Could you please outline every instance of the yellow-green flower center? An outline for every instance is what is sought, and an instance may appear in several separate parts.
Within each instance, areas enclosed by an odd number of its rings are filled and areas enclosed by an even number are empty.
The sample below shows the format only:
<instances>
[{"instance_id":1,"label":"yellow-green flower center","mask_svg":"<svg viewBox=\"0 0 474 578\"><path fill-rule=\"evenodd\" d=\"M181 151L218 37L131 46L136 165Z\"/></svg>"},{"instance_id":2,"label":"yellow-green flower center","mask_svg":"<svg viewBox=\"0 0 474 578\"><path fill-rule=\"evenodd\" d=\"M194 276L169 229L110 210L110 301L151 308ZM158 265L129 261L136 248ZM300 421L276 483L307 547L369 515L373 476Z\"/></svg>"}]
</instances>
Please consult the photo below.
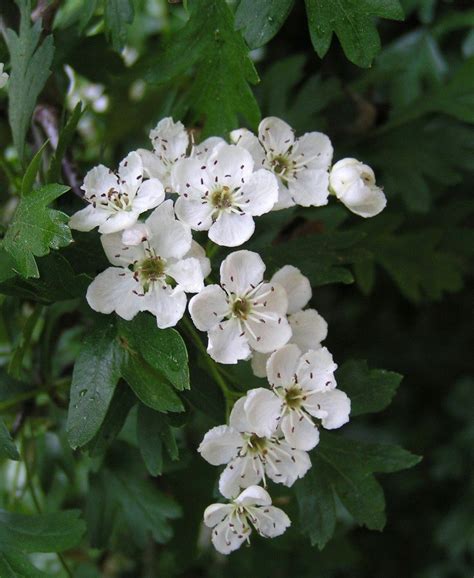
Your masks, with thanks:
<instances>
[{"instance_id":1,"label":"yellow-green flower center","mask_svg":"<svg viewBox=\"0 0 474 578\"><path fill-rule=\"evenodd\" d=\"M302 400L301 389L299 386L292 386L286 390L285 395L285 402L288 408L295 409L300 409Z\"/></svg>"},{"instance_id":2,"label":"yellow-green flower center","mask_svg":"<svg viewBox=\"0 0 474 578\"><path fill-rule=\"evenodd\" d=\"M213 207L217 209L225 209L229 208L233 206L233 196L231 191L229 187L223 185L223 187L212 192L211 196L210 201Z\"/></svg>"},{"instance_id":3,"label":"yellow-green flower center","mask_svg":"<svg viewBox=\"0 0 474 578\"><path fill-rule=\"evenodd\" d=\"M251 311L251 305L249 301L241 298L237 298L232 305L232 314L237 318L245 320L248 316Z\"/></svg>"}]
</instances>

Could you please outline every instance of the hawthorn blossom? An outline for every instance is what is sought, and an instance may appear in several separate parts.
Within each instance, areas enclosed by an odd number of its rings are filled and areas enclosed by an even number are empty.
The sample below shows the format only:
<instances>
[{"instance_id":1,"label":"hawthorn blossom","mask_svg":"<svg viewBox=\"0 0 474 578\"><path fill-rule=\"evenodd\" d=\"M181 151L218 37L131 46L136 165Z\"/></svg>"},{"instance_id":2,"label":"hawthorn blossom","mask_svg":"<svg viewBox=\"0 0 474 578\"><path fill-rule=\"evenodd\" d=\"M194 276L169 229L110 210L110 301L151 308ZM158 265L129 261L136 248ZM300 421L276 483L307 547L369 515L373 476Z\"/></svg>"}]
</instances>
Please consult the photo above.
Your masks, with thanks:
<instances>
[{"instance_id":1,"label":"hawthorn blossom","mask_svg":"<svg viewBox=\"0 0 474 578\"><path fill-rule=\"evenodd\" d=\"M255 433L255 426L248 421L245 409L249 394L236 402L230 415L229 426L225 425L214 427L206 433L198 449L204 459L212 465L226 465L219 479L219 490L224 497L231 498L237 495L240 488L245 488L259 483L263 480L265 486L267 478L290 487L299 478L303 477L311 466L310 458L306 452L295 448L284 440L277 431L278 423L274 418L271 427L266 427L264 436L260 427L260 436ZM269 426L268 419L264 422Z\"/></svg>"},{"instance_id":2,"label":"hawthorn blossom","mask_svg":"<svg viewBox=\"0 0 474 578\"><path fill-rule=\"evenodd\" d=\"M339 161L332 167L329 178L331 192L351 211L356 214L365 218L372 217L378 214L385 208L387 201L383 190L377 186L374 172L370 167L355 159L351 158L346 158Z\"/></svg>"},{"instance_id":3,"label":"hawthorn blossom","mask_svg":"<svg viewBox=\"0 0 474 578\"><path fill-rule=\"evenodd\" d=\"M89 231L98 226L100 233L107 234L118 232L134 225L137 221L141 213L157 207L164 199L164 191L161 182L156 179L143 180L143 165L139 155L132 151L120 164L118 173L115 173L103 165L98 165L87 173L82 188L84 192L84 199L89 203L87 207L75 213L69 221L69 227L81 231Z\"/></svg>"},{"instance_id":4,"label":"hawthorn blossom","mask_svg":"<svg viewBox=\"0 0 474 578\"><path fill-rule=\"evenodd\" d=\"M4 71L4 63L1 63L0 61L0 89L1 89L7 84L9 77L9 75L5 72Z\"/></svg>"},{"instance_id":5,"label":"hawthorn blossom","mask_svg":"<svg viewBox=\"0 0 474 578\"><path fill-rule=\"evenodd\" d=\"M221 264L220 273L221 285L214 284L206 286L200 293L192 298L189 305L191 317L197 329L208 332L208 353L216 362L233 365L242 359L248 359L252 351L271 352L283 346L291 338L291 329L286 317L288 300L285 290L278 283L268 283L263 280L265 265L258 253L242 250L231 253Z\"/></svg>"},{"instance_id":6,"label":"hawthorn blossom","mask_svg":"<svg viewBox=\"0 0 474 578\"><path fill-rule=\"evenodd\" d=\"M192 242L190 228L175 219L172 200L168 200L158 207L147 219L144 223L124 232L101 236L101 240L105 253L113 266L98 275L87 290L87 300L92 309L107 314L114 311L122 318L130 321L139 311L149 311L156 317L158 328L172 327L180 320L184 313L187 301L186 292L199 292L203 287L203 277L210 269L209 262Z\"/></svg>"},{"instance_id":7,"label":"hawthorn blossom","mask_svg":"<svg viewBox=\"0 0 474 578\"><path fill-rule=\"evenodd\" d=\"M221 143L214 147L207 159L198 157L185 159L174 167L172 177L173 183L180 196L176 202L176 213L179 219L188 224L193 230L208 231L209 238L217 244L230 247L241 245L251 237L255 229L254 216L260 216L270 211L278 197L278 181L270 171L261 168L254 172L254 162L249 152L241 147Z\"/></svg>"},{"instance_id":8,"label":"hawthorn blossom","mask_svg":"<svg viewBox=\"0 0 474 578\"><path fill-rule=\"evenodd\" d=\"M327 323L319 313L313 309L302 310L308 303L312 296L310 281L295 266L287 265L276 272L270 281L279 284L286 290L288 298L288 321L292 330L292 336L288 343L295 343L303 353L311 349L315 350L321 346L321 342L327 337ZM251 360L252 372L258 377L266 377L266 363L271 353L254 352Z\"/></svg>"},{"instance_id":9,"label":"hawthorn blossom","mask_svg":"<svg viewBox=\"0 0 474 578\"><path fill-rule=\"evenodd\" d=\"M246 541L248 542L253 528L264 538L274 538L284 533L292 523L284 511L273 506L271 498L266 490L258 486L253 485L244 490L241 494L227 504L215 503L207 507L204 513L204 524L213 529L211 540L217 551L223 554L228 554L236 550Z\"/></svg>"},{"instance_id":10,"label":"hawthorn blossom","mask_svg":"<svg viewBox=\"0 0 474 578\"><path fill-rule=\"evenodd\" d=\"M334 373L337 368L330 353L325 347L303 354L296 345L290 344L273 353L267 363L267 374L272 390L261 388L254 389L248 392L244 408L250 429L258 436L266 435L279 425L287 443L291 446L300 450L309 451L319 443L319 430L313 418L317 419L325 429L337 429L349 420L350 401L345 393L337 389Z\"/></svg>"},{"instance_id":11,"label":"hawthorn blossom","mask_svg":"<svg viewBox=\"0 0 474 578\"><path fill-rule=\"evenodd\" d=\"M270 170L277 176L279 184L278 202L274 205L274 211L296 205L309 206L321 206L328 203L328 171L332 160L333 148L329 139L325 134L318 132L305 133L302 137L296 138L293 129L284 121L275 117L267 117L261 121L258 131L258 137L246 129L239 129L231 132L231 141L247 149L251 154L256 165Z\"/></svg>"}]
</instances>

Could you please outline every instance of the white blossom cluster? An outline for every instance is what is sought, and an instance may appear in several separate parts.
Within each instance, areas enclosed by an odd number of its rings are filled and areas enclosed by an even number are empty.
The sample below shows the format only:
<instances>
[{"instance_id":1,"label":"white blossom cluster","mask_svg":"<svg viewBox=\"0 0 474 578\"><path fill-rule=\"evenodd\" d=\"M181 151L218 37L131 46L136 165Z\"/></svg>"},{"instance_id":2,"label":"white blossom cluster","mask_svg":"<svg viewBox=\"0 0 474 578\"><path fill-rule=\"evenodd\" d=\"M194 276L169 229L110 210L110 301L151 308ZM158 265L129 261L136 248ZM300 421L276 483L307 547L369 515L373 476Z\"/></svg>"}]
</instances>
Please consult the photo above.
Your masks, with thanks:
<instances>
[{"instance_id":1,"label":"white blossom cluster","mask_svg":"<svg viewBox=\"0 0 474 578\"><path fill-rule=\"evenodd\" d=\"M323 342L327 335L327 324L315 309L307 308L312 296L309 280L293 265L285 265L268 280L265 264L258 253L242 249L233 251L221 262L219 282L209 279L211 264L206 252L192 237L192 231L206 231L210 242L225 247L240 247L253 236L256 217L295 205L324 206L332 194L353 212L366 218L377 214L385 207L386 199L370 167L350 157L332 164L333 149L328 136L314 131L297 138L289 125L275 117L263 119L256 136L245 128L231 132L230 143L219 137L211 137L196 146L182 124L166 117L150 133L152 150L139 149L123 159L116 172L100 164L87 173L83 184L85 207L70 218L70 228L86 232L98 227L102 244L111 266L95 278L86 292L89 305L96 311L108 314L114 312L129 321L141 310L154 314L159 328L174 327L185 314L188 293L196 294L189 300L189 312L195 327L208 335L207 352L216 363L233 364L249 359L255 376L266 378L269 386L250 390L233 405L228 424L208 430L197 451L212 465L225 466L219 478L219 492L230 502L210 505L204 513L204 523L212 529L212 542L218 551L227 555L249 539L252 529L264 537L278 537L291 523L283 511L273 506L266 488L268 480L289 487L309 470L311 462L308 452L318 444L320 428L337 429L349 420L350 400L337 386L335 376L336 364Z\"/></svg>"}]
</instances>

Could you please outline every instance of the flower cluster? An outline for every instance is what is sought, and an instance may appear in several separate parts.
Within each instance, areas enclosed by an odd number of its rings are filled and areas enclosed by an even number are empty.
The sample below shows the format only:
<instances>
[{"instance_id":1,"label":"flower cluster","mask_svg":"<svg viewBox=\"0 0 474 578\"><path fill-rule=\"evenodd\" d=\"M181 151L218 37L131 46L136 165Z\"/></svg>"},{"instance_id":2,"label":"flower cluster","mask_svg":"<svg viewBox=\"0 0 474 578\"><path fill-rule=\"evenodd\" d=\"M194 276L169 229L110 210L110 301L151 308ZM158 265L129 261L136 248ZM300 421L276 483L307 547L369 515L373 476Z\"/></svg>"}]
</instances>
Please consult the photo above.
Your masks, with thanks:
<instances>
[{"instance_id":1,"label":"flower cluster","mask_svg":"<svg viewBox=\"0 0 474 578\"><path fill-rule=\"evenodd\" d=\"M233 364L249 359L255 376L267 379L268 386L251 389L234 404L227 423L207 431L197 451L212 465L225 466L219 478L219 491L230 502L210 505L204 515L205 524L212 528L212 542L218 551L227 555L248 540L253 528L264 537L276 537L291 524L286 514L274 506L265 488L270 481L290 487L312 467L308 452L318 445L320 428L337 429L349 420L350 400L337 386L335 376L336 364L323 342L327 335L327 323L316 310L307 307L313 295L309 281L297 268L289 264L267 277L265 264L258 253L242 249L232 251L220 264L219 282L211 275L211 263L205 250L193 238L193 231L206 231L210 242L225 247L238 248L252 237L256 217L295 205L324 206L332 195L353 212L363 217L375 216L385 207L386 199L370 167L350 157L332 164L333 149L328 136L314 131L297 138L289 125L273 116L261 121L257 136L245 128L231 132L229 141L214 136L196 145L182 124L166 117L150 133L152 150L140 149L127 155L116 172L100 164L87 173L82 189L87 206L71 217L70 227L84 232L99 227L102 245L111 266L96 277L87 290L87 301L96 312L115 313L129 321L141 310L154 314L159 328L174 327L184 315L190 292L189 311L194 326L208 335L207 352L216 363Z\"/></svg>"}]
</instances>

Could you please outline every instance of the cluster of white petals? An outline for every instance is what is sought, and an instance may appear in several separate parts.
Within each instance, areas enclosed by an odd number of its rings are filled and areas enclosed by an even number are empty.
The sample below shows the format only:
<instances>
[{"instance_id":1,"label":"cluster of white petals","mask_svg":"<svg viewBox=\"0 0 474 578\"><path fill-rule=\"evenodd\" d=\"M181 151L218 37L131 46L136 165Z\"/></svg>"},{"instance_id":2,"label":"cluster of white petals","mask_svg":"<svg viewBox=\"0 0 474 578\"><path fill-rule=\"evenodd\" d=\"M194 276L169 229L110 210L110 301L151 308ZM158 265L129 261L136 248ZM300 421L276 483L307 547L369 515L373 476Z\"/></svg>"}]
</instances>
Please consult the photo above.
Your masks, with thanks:
<instances>
[{"instance_id":1,"label":"cluster of white petals","mask_svg":"<svg viewBox=\"0 0 474 578\"><path fill-rule=\"evenodd\" d=\"M212 542L219 553L228 554L247 541L252 531L271 539L283 533L291 523L285 512L273 506L266 488L269 481L290 487L312 467L309 452L319 444L320 428L337 429L349 421L351 402L345 393L337 388L335 373L337 367L329 350L321 344L327 338L328 324L315 309L308 307L312 298L311 284L299 269L289 264L266 277L266 266L259 254L242 248L229 253L220 263L220 277L211 279L211 263L204 249L193 238L193 231L206 232L211 245L237 248L253 237L256 217L292 206L323 206L334 196L353 212L363 217L375 216L385 207L386 199L370 167L350 157L332 164L333 148L327 135L314 131L297 138L292 128L281 119L270 117L261 121L257 136L245 128L231 132L230 143L219 137L211 137L196 145L182 123L166 117L150 132L152 150L140 149L127 155L115 172L100 164L87 173L82 189L88 205L70 218L70 228L86 232L98 227L102 245L111 266L97 275L87 290L87 302L96 311L107 314L114 312L128 321L143 310L155 315L158 328L174 327L185 314L189 294L196 294L189 300L189 313L196 328L208 334L207 352L216 363L233 364L249 359L255 376L267 379L267 385L250 390L233 404L228 424L215 427L206 433L197 451L212 465L223 467L219 480L219 491L229 502L212 504L205 510L204 523L212 529Z\"/></svg>"}]
</instances>

